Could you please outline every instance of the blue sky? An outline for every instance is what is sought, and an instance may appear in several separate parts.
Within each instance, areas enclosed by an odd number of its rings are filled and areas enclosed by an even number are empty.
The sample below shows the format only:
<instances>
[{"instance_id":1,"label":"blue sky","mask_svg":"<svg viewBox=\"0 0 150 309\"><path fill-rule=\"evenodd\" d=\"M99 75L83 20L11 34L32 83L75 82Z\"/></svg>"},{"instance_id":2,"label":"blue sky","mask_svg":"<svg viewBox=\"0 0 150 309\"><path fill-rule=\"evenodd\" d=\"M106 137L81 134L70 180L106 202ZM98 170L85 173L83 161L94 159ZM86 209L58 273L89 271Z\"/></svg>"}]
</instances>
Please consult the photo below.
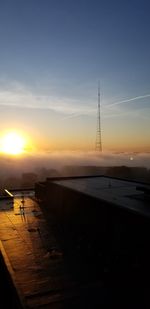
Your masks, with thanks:
<instances>
[{"instance_id":1,"label":"blue sky","mask_svg":"<svg viewBox=\"0 0 150 309\"><path fill-rule=\"evenodd\" d=\"M62 0L2 0L0 4L0 37L1 41L0 56L0 113L1 117L0 126L1 131L11 128L20 129L32 134L32 139L43 140L39 147L52 147L57 148L69 145L74 148L94 147L96 124L97 92L97 84L100 79L101 87L103 141L105 149L123 149L121 142L124 138L125 144L125 149L132 148L132 140L137 141L133 149L150 150L149 134L150 128L149 122L150 114L150 22L149 14L150 10L150 1L131 1Z\"/></svg>"}]
</instances>

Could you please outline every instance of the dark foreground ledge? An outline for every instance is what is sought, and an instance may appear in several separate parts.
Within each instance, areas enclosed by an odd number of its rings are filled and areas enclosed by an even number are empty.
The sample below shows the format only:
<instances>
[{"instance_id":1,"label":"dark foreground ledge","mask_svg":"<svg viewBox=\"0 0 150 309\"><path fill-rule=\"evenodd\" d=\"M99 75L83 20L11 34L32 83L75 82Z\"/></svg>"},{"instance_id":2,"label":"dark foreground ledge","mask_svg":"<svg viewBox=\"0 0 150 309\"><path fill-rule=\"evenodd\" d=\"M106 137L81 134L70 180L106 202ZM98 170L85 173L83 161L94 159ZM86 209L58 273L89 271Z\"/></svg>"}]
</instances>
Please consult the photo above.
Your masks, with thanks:
<instances>
[{"instance_id":1,"label":"dark foreground ledge","mask_svg":"<svg viewBox=\"0 0 150 309\"><path fill-rule=\"evenodd\" d=\"M14 273L6 253L2 244L0 240L0 288L1 286L0 293L0 308L6 309L4 308L15 309L21 309L25 308L24 303L24 301L18 286L16 285Z\"/></svg>"}]
</instances>

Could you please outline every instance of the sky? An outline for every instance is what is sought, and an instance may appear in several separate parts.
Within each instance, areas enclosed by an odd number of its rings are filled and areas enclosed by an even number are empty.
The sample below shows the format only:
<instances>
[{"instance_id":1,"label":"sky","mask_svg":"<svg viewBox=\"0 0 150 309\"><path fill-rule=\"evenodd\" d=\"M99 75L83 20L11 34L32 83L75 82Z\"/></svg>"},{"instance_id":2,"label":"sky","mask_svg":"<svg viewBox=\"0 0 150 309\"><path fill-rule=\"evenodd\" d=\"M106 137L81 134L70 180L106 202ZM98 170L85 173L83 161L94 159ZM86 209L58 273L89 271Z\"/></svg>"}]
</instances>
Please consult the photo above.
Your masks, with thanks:
<instances>
[{"instance_id":1,"label":"sky","mask_svg":"<svg viewBox=\"0 0 150 309\"><path fill-rule=\"evenodd\" d=\"M25 134L30 141L30 146L28 150L42 151L75 150L91 151L95 149L97 114L97 95L98 81L100 81L101 99L101 122L102 146L104 151L120 151L150 152L150 146L150 27L150 2L145 0L112 0L4 0L0 0L0 136L12 130Z\"/></svg>"}]
</instances>

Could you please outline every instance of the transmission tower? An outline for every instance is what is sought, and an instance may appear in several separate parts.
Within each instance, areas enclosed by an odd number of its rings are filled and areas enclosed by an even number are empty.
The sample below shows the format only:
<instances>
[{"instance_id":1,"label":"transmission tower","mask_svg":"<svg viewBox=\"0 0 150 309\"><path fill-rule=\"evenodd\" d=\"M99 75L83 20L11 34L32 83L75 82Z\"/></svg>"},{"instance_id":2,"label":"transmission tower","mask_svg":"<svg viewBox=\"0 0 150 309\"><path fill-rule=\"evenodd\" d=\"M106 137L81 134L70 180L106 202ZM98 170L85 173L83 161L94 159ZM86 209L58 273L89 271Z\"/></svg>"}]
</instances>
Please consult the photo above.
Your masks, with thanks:
<instances>
[{"instance_id":1,"label":"transmission tower","mask_svg":"<svg viewBox=\"0 0 150 309\"><path fill-rule=\"evenodd\" d=\"M100 82L98 82L98 101L97 116L97 126L96 135L96 139L95 150L101 152L102 150L102 146L101 131L101 115L100 106L101 108L100 103Z\"/></svg>"}]
</instances>

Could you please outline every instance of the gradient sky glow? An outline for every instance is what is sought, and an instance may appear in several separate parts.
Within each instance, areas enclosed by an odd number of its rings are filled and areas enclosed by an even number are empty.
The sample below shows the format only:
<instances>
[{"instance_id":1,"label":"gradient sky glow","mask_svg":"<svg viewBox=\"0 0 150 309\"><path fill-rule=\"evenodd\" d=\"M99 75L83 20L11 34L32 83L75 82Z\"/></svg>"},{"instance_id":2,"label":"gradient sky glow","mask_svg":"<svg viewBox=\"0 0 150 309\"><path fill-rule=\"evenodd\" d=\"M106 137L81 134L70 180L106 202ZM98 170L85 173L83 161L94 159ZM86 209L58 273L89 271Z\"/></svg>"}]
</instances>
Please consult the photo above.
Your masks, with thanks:
<instances>
[{"instance_id":1,"label":"gradient sky glow","mask_svg":"<svg viewBox=\"0 0 150 309\"><path fill-rule=\"evenodd\" d=\"M33 149L40 150L94 150L95 146L97 107L97 91L98 79L101 84L101 112L103 149L117 151L137 151L145 152L150 151L150 17L150 0L117 0L39 0L0 0L0 131L1 135L10 130L17 130L24 133L31 138Z\"/></svg>"}]
</instances>

